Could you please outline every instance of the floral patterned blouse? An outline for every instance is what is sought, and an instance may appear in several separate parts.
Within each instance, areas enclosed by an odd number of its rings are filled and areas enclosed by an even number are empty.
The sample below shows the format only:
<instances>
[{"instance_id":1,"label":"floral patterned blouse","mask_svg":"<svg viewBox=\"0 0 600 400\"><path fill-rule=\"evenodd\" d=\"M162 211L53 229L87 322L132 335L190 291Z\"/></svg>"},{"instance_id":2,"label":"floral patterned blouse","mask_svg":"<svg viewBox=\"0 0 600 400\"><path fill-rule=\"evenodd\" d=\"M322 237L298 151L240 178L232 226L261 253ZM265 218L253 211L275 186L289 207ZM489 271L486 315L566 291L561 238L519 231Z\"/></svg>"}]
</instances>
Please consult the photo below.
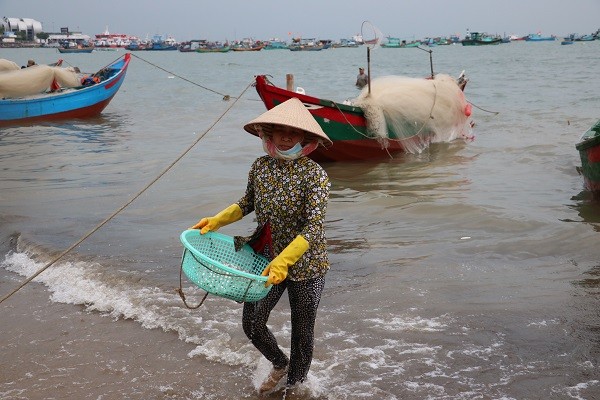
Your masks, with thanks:
<instances>
[{"instance_id":1,"label":"floral patterned blouse","mask_svg":"<svg viewBox=\"0 0 600 400\"><path fill-rule=\"evenodd\" d=\"M299 260L288 271L288 280L300 281L325 275L329 267L326 238L324 232L324 222L329 195L330 183L327 174L320 165L307 157L289 161L277 159L269 156L262 156L254 162L249 172L247 188L245 194L237 203L240 207L244 216L254 211L259 226L269 223L271 231L274 256L276 256L300 234L309 242L309 248Z\"/></svg>"}]
</instances>

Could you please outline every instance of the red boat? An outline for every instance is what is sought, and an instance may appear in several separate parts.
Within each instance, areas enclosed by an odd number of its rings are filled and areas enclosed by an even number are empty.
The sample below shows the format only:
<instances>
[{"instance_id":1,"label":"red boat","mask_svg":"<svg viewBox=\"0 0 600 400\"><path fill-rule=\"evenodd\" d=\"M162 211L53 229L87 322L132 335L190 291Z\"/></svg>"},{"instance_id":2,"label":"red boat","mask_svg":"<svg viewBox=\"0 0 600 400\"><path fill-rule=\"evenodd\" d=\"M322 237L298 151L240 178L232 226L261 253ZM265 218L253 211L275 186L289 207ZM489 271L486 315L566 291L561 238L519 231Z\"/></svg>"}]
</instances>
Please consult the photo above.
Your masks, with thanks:
<instances>
[{"instance_id":1,"label":"red boat","mask_svg":"<svg viewBox=\"0 0 600 400\"><path fill-rule=\"evenodd\" d=\"M280 88L271 83L265 75L258 75L255 79L255 88L268 110L295 96L302 101L334 144L327 148L320 147L309 156L316 161L322 162L383 159L388 158L395 154L407 151L404 142L390 134L390 140L383 142L368 132L367 127L367 120L361 107L348 105L295 92ZM464 78L457 83L462 90L467 83Z\"/></svg>"},{"instance_id":2,"label":"red boat","mask_svg":"<svg viewBox=\"0 0 600 400\"><path fill-rule=\"evenodd\" d=\"M595 197L600 197L600 120L598 120L590 129L583 134L580 140L576 145L576 148L579 152L582 165L576 169L583 176L586 189L594 194Z\"/></svg>"}]
</instances>

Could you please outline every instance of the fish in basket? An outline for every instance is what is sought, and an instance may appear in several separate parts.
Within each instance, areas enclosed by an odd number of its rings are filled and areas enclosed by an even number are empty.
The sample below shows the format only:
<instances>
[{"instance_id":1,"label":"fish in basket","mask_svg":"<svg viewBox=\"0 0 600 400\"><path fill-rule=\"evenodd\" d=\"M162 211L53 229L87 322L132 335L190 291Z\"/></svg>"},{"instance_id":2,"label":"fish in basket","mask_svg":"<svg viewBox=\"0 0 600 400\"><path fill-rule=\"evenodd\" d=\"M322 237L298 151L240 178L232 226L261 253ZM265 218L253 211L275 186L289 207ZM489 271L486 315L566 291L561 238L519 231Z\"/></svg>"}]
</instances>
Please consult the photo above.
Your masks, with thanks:
<instances>
[{"instance_id":1,"label":"fish in basket","mask_svg":"<svg viewBox=\"0 0 600 400\"><path fill-rule=\"evenodd\" d=\"M260 275L269 263L268 259L256 253L250 246L246 245L236 252L233 237L212 231L202 235L199 230L186 230L181 234L180 239L184 247L182 258L181 267L188 279L202 289L209 293L240 302L255 302L266 296L272 286L264 287L268 277Z\"/></svg>"}]
</instances>

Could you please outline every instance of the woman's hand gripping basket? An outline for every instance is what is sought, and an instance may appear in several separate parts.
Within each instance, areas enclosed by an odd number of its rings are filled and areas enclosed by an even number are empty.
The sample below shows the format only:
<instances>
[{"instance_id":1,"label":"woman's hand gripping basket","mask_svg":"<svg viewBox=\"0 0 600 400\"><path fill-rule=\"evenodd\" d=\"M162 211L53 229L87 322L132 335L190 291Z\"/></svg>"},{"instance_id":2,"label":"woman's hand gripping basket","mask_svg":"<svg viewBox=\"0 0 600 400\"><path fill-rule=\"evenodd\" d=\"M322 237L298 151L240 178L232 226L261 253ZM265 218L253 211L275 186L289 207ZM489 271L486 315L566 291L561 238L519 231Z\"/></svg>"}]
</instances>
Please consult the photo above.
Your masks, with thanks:
<instances>
[{"instance_id":1,"label":"woman's hand gripping basket","mask_svg":"<svg viewBox=\"0 0 600 400\"><path fill-rule=\"evenodd\" d=\"M254 302L264 298L272 286L264 287L268 277L261 276L262 271L268 266L269 260L262 256L255 253L249 245L245 245L240 251L235 251L233 238L229 236L212 231L202 235L199 230L186 230L181 234L180 238L184 248L181 267L188 279L202 289L212 294L240 302Z\"/></svg>"}]
</instances>

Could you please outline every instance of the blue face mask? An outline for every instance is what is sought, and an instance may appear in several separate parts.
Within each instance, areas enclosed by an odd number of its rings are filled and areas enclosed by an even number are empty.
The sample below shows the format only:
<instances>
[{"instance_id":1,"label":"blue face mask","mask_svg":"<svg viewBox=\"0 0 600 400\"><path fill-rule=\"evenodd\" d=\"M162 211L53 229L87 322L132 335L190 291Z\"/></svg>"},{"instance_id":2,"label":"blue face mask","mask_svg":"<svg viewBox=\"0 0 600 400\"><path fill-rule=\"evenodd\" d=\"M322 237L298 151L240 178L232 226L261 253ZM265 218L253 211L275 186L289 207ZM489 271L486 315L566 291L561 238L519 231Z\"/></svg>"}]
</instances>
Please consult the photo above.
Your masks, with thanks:
<instances>
[{"instance_id":1,"label":"blue face mask","mask_svg":"<svg viewBox=\"0 0 600 400\"><path fill-rule=\"evenodd\" d=\"M296 143L293 147L287 150L278 150L279 153L284 156L289 156L294 155L302 150L302 147L300 143Z\"/></svg>"}]
</instances>

